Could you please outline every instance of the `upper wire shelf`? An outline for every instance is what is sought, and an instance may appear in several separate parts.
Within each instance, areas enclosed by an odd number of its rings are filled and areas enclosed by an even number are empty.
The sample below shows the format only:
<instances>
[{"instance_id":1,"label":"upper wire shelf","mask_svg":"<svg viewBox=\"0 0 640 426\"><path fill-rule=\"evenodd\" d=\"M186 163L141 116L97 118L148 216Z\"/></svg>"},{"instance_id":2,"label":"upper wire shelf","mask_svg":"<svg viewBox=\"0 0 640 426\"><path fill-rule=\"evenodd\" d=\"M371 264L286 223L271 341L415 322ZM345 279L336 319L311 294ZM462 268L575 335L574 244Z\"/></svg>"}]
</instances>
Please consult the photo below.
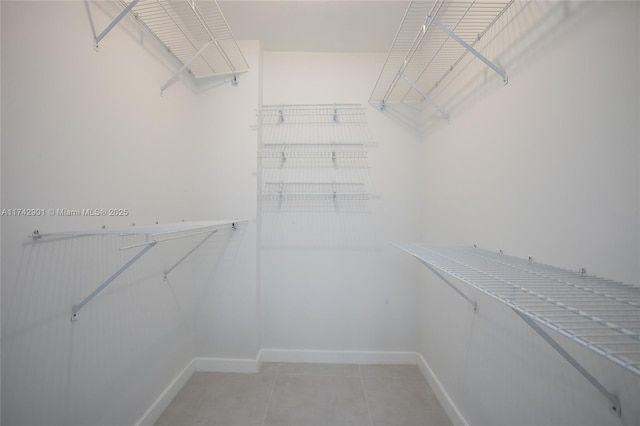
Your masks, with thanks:
<instances>
[{"instance_id":1,"label":"upper wire shelf","mask_svg":"<svg viewBox=\"0 0 640 426\"><path fill-rule=\"evenodd\" d=\"M299 124L303 124L307 125L317 123L321 124L330 123L366 123L366 110L361 104L318 104L310 105L265 105L257 111L257 115L261 120L263 125Z\"/></svg>"},{"instance_id":2,"label":"upper wire shelf","mask_svg":"<svg viewBox=\"0 0 640 426\"><path fill-rule=\"evenodd\" d=\"M387 103L432 101L428 95L451 72L467 53L472 53L500 75L507 82L506 72L483 56L473 47L513 2L513 0L472 0L462 1L433 0L429 1L412 1L407 10L369 100L382 106ZM445 115L444 110L434 105Z\"/></svg>"},{"instance_id":3,"label":"upper wire shelf","mask_svg":"<svg viewBox=\"0 0 640 426\"><path fill-rule=\"evenodd\" d=\"M129 1L120 0L124 7L129 9L138 21L145 28L167 47L170 52L176 57L195 78L225 75L237 75L237 73L248 71L249 67L216 1L212 0L151 0Z\"/></svg>"},{"instance_id":4,"label":"upper wire shelf","mask_svg":"<svg viewBox=\"0 0 640 426\"><path fill-rule=\"evenodd\" d=\"M591 276L582 271L572 271L475 248L438 246L423 244L408 243L397 246L425 263L458 279L492 298L509 306L525 319L530 318L606 358L636 375L640 375L640 287Z\"/></svg>"}]
</instances>

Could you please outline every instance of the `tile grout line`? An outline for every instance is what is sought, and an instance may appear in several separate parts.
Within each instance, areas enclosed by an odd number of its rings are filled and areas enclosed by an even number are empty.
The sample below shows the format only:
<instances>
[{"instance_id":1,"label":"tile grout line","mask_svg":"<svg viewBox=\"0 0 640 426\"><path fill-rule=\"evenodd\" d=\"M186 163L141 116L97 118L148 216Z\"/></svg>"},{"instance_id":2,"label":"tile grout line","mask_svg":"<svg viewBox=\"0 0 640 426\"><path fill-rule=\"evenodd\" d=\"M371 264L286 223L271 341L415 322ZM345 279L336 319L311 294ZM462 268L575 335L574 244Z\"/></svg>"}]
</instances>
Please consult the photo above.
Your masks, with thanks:
<instances>
[{"instance_id":1,"label":"tile grout line","mask_svg":"<svg viewBox=\"0 0 640 426\"><path fill-rule=\"evenodd\" d=\"M373 426L373 423L368 401L367 397L367 393L364 384L364 380L362 372L361 365L358 365L358 369L360 374L361 384L363 391L364 398L366 407L369 420L369 426Z\"/></svg>"},{"instance_id":2,"label":"tile grout line","mask_svg":"<svg viewBox=\"0 0 640 426\"><path fill-rule=\"evenodd\" d=\"M280 374L280 369L281 363L278 363L276 371L270 391L268 400L266 405L265 412L263 417L262 426L265 426L267 416L269 411L269 407L272 399L274 388Z\"/></svg>"}]
</instances>

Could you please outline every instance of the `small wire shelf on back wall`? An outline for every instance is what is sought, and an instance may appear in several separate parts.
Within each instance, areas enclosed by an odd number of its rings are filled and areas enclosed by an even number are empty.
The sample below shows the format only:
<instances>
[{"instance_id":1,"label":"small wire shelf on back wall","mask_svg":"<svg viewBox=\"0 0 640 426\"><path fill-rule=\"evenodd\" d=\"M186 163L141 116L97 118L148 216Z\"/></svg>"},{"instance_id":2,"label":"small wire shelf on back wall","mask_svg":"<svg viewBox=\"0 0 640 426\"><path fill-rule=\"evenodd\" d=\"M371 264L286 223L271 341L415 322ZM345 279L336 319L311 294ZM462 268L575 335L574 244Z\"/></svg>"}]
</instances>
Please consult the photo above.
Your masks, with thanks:
<instances>
[{"instance_id":1,"label":"small wire shelf on back wall","mask_svg":"<svg viewBox=\"0 0 640 426\"><path fill-rule=\"evenodd\" d=\"M265 244L280 246L349 246L367 244L373 234L368 202L375 194L368 163L368 148L375 145L368 126L365 107L357 104L308 104L304 105L266 105L258 111L259 146L257 155L259 168L258 177L258 197Z\"/></svg>"},{"instance_id":2,"label":"small wire shelf on back wall","mask_svg":"<svg viewBox=\"0 0 640 426\"><path fill-rule=\"evenodd\" d=\"M356 200L367 201L372 190L367 163L368 154L366 148L372 144L372 140L366 119L366 111L363 106L355 104L340 104L326 105L272 105L261 108L258 113L260 132L260 145L258 156L261 169L261 179L258 197L263 200L291 201Z\"/></svg>"}]
</instances>

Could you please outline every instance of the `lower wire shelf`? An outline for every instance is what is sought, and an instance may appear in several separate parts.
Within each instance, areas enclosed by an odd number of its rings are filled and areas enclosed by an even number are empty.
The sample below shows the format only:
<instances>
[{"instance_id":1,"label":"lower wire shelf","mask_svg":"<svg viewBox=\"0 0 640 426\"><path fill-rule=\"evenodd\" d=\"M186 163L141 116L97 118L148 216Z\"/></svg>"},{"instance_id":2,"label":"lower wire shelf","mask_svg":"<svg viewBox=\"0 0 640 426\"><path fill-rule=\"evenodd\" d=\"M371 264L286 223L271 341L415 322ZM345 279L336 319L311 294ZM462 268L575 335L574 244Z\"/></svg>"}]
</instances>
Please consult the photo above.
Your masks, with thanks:
<instances>
[{"instance_id":1,"label":"lower wire shelf","mask_svg":"<svg viewBox=\"0 0 640 426\"><path fill-rule=\"evenodd\" d=\"M440 272L450 275L488 296L508 306L609 399L613 413L620 417L620 408L616 397L609 392L557 343L544 329L550 329L593 351L636 375L640 376L640 287L587 275L585 271L571 271L473 247L461 247L441 246L419 243L404 243L395 246L416 258L431 270L477 309L476 302L447 280Z\"/></svg>"},{"instance_id":2,"label":"lower wire shelf","mask_svg":"<svg viewBox=\"0 0 640 426\"><path fill-rule=\"evenodd\" d=\"M142 236L145 241L138 243L120 247L120 251L141 248L136 254L80 302L73 306L71 312L71 322L78 321L79 312L94 298L149 251L158 244L173 240L198 236L202 237L196 245L169 268L165 269L163 276L165 280L170 273L207 241L211 237L220 230L226 228L237 229L240 223L246 223L246 220L221 220L217 221L182 222L170 224L159 224L144 226L135 226L125 229L103 229L83 231L73 231L50 233L42 233L35 231L29 237L33 239L34 244L52 240L104 235L130 236L135 235Z\"/></svg>"}]
</instances>

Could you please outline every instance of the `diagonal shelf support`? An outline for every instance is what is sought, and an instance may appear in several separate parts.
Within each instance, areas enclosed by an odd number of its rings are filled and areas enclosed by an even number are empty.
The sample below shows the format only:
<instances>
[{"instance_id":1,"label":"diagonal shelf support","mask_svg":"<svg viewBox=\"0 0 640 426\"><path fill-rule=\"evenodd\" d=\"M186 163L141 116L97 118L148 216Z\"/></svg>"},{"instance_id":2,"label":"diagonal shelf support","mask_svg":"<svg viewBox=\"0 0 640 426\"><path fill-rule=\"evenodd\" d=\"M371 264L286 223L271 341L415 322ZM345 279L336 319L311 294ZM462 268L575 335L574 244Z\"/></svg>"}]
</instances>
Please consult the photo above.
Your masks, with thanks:
<instances>
[{"instance_id":1,"label":"diagonal shelf support","mask_svg":"<svg viewBox=\"0 0 640 426\"><path fill-rule=\"evenodd\" d=\"M153 247L158 243L155 241L147 243L144 248L133 257L90 294L82 301L77 305L72 308L71 322L72 322L77 320L79 311L112 282L136 262Z\"/></svg>"},{"instance_id":2,"label":"diagonal shelf support","mask_svg":"<svg viewBox=\"0 0 640 426\"><path fill-rule=\"evenodd\" d=\"M179 265L185 260L199 248L211 237L219 230L216 229L212 231L202 240L179 260L172 266L165 271L164 274L164 280L166 280L168 275Z\"/></svg>"},{"instance_id":3,"label":"diagonal shelf support","mask_svg":"<svg viewBox=\"0 0 640 426\"><path fill-rule=\"evenodd\" d=\"M177 80L180 74L199 56L215 41L211 39L206 43L179 69L161 88L161 94L163 94L166 89Z\"/></svg>"},{"instance_id":4,"label":"diagonal shelf support","mask_svg":"<svg viewBox=\"0 0 640 426\"><path fill-rule=\"evenodd\" d=\"M412 88L422 96L425 101L426 101L439 111L446 120L450 122L449 116L434 100L417 85L402 73L402 78L409 84L410 84Z\"/></svg>"},{"instance_id":5,"label":"diagonal shelf support","mask_svg":"<svg viewBox=\"0 0 640 426\"><path fill-rule=\"evenodd\" d=\"M512 307L512 310L536 332L541 337L560 355L568 362L600 392L609 400L611 413L621 418L621 408L618 398L610 392L558 343L537 324L535 320L521 311Z\"/></svg>"},{"instance_id":6,"label":"diagonal shelf support","mask_svg":"<svg viewBox=\"0 0 640 426\"><path fill-rule=\"evenodd\" d=\"M477 302L475 301L465 294L448 280L435 268L427 262L418 256L402 247L397 245L393 245L397 248L404 251L413 257L425 266L431 271L446 284L473 306L475 312L479 311L478 310Z\"/></svg>"},{"instance_id":7,"label":"diagonal shelf support","mask_svg":"<svg viewBox=\"0 0 640 426\"><path fill-rule=\"evenodd\" d=\"M102 32L95 37L95 47L98 48L99 44L104 37L123 19L126 14L130 12L133 7L137 4L139 0L133 0Z\"/></svg>"},{"instance_id":8,"label":"diagonal shelf support","mask_svg":"<svg viewBox=\"0 0 640 426\"><path fill-rule=\"evenodd\" d=\"M462 39L456 34L446 26L438 19L434 16L428 15L426 19L434 24L441 30L457 42L469 52L475 56L501 76L505 85L508 83L508 76L506 72L501 68L491 61L484 56L478 51Z\"/></svg>"}]
</instances>

